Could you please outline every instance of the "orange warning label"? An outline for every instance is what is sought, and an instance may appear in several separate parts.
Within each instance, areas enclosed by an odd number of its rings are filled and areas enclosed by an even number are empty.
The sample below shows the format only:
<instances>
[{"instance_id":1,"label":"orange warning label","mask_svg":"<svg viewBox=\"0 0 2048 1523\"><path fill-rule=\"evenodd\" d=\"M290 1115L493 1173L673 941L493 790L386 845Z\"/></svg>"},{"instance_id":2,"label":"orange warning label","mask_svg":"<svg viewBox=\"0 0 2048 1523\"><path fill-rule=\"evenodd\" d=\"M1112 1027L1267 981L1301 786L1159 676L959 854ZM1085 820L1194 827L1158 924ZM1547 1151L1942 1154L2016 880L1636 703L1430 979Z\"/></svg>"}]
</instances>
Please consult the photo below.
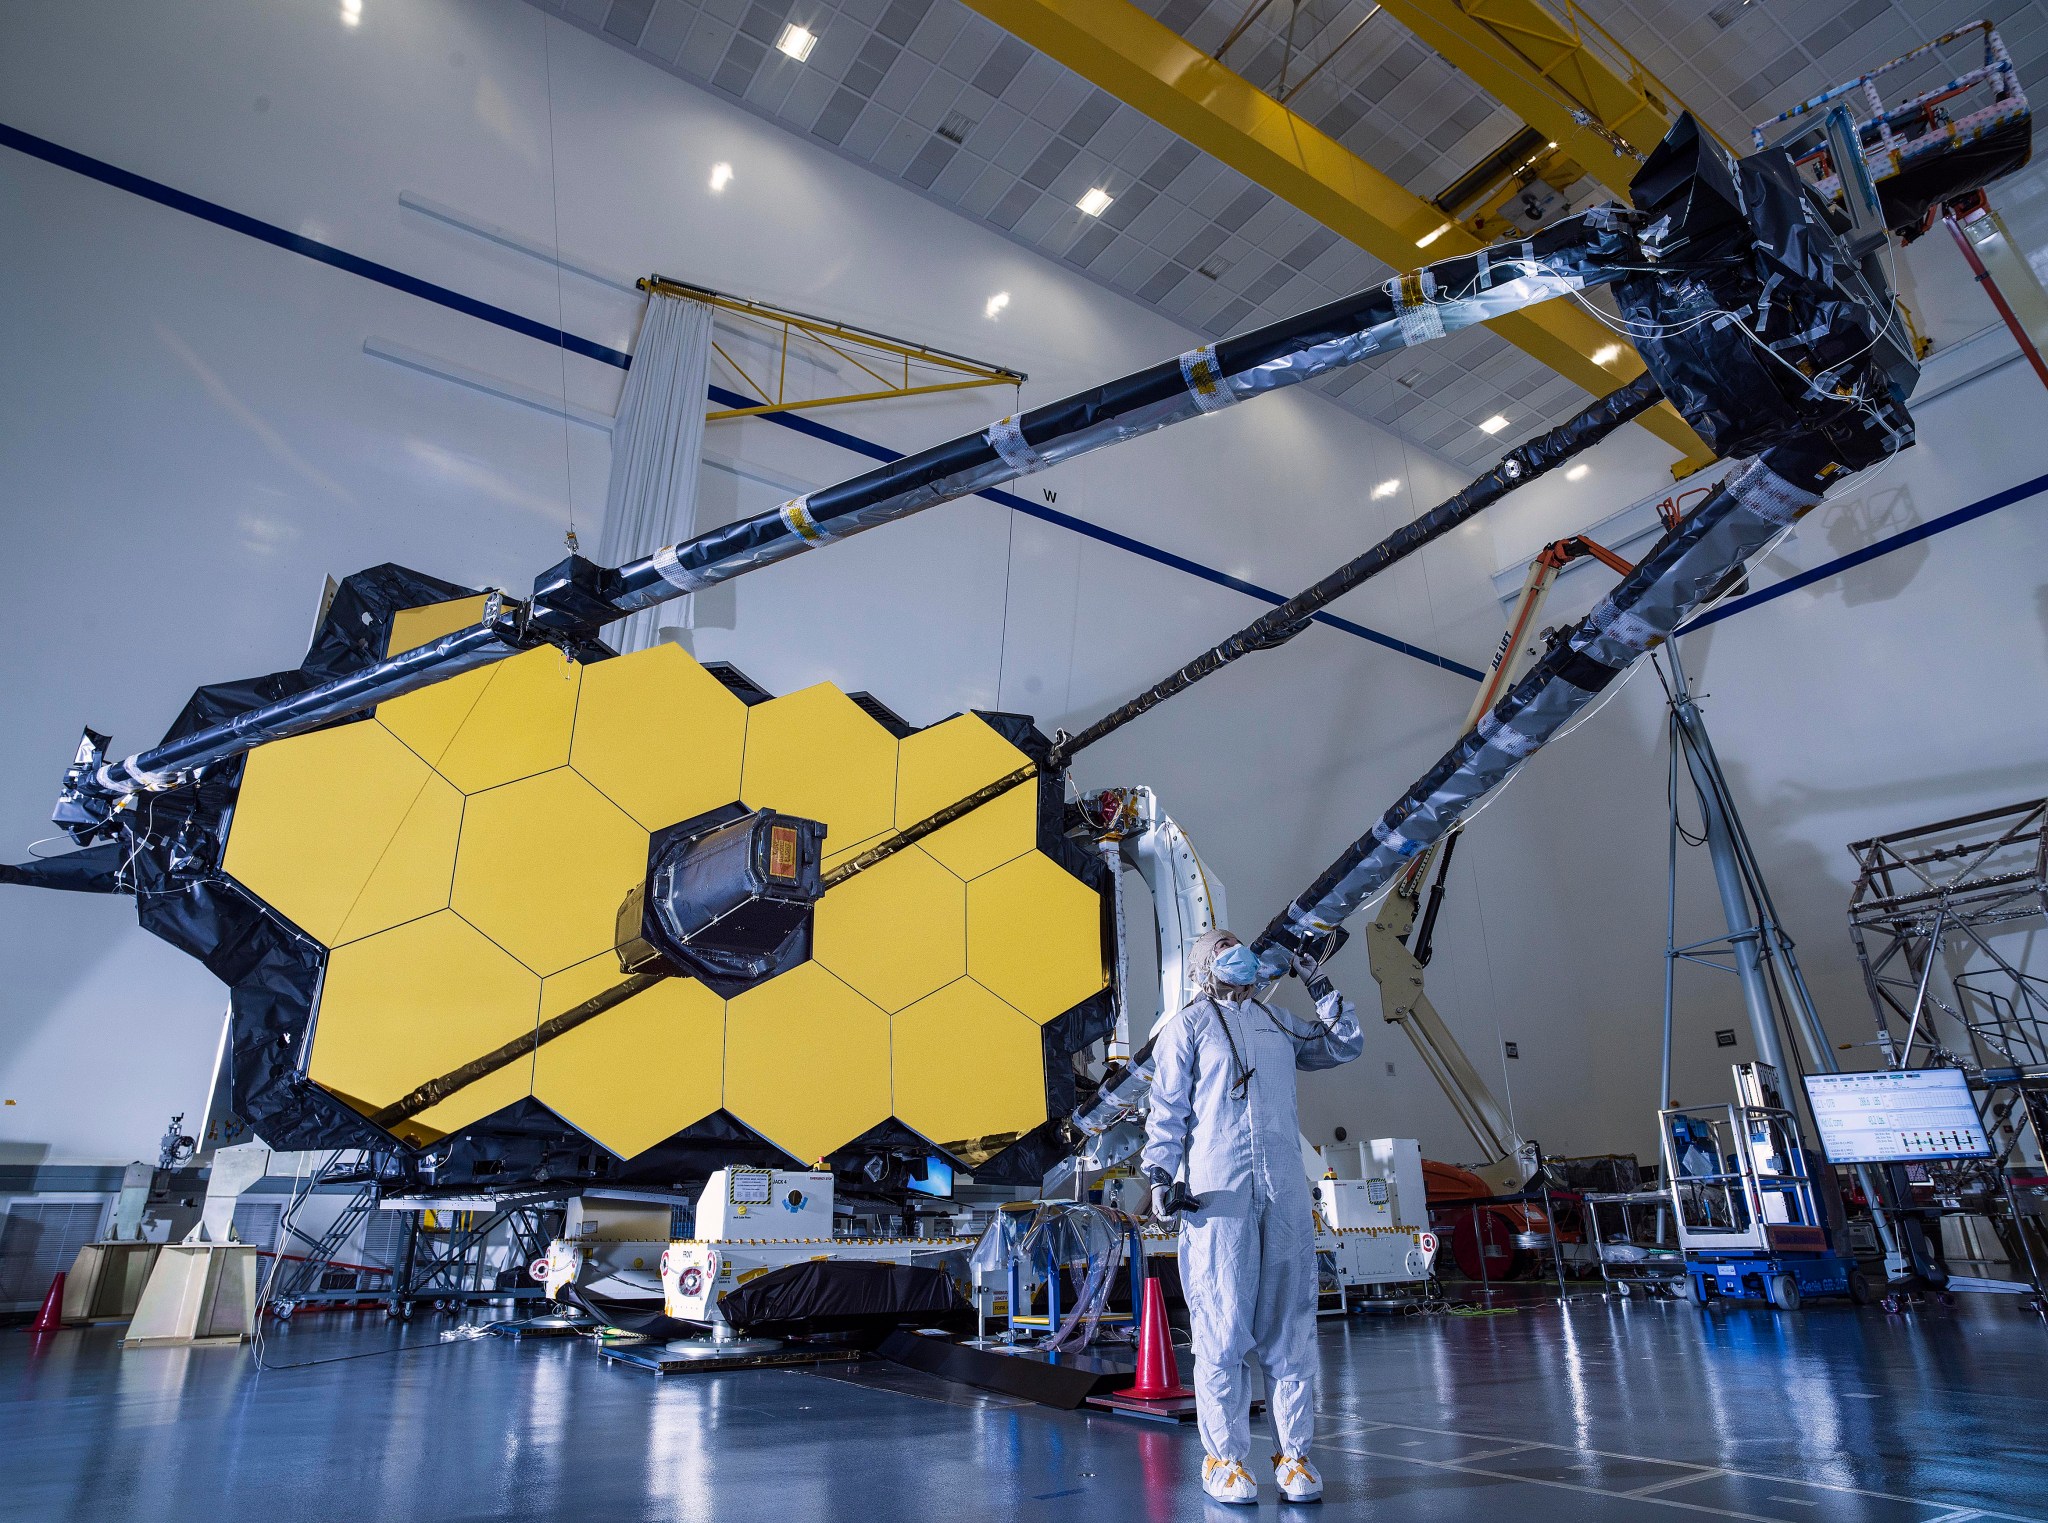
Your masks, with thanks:
<instances>
[{"instance_id":1,"label":"orange warning label","mask_svg":"<svg viewBox=\"0 0 2048 1523\"><path fill-rule=\"evenodd\" d=\"M794 879L797 875L798 833L794 827L775 825L770 828L768 871L773 878Z\"/></svg>"}]
</instances>

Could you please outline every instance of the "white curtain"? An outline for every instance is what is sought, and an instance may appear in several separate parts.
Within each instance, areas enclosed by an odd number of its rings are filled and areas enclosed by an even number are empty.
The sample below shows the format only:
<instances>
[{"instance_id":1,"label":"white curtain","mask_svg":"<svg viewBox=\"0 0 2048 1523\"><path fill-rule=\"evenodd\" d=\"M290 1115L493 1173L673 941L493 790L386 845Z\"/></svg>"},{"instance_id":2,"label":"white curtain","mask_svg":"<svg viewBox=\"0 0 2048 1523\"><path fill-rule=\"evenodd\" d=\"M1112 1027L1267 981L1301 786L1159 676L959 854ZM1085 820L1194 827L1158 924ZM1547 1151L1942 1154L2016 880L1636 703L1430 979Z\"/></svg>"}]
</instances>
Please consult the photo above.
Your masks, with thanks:
<instances>
[{"instance_id":1,"label":"white curtain","mask_svg":"<svg viewBox=\"0 0 2048 1523\"><path fill-rule=\"evenodd\" d=\"M699 301L650 293L613 428L611 465L599 559L613 567L690 536L694 526L698 474L704 433L713 309ZM608 628L605 639L623 653L643 649L655 642L662 625L689 625L686 606L671 603L636 613Z\"/></svg>"}]
</instances>

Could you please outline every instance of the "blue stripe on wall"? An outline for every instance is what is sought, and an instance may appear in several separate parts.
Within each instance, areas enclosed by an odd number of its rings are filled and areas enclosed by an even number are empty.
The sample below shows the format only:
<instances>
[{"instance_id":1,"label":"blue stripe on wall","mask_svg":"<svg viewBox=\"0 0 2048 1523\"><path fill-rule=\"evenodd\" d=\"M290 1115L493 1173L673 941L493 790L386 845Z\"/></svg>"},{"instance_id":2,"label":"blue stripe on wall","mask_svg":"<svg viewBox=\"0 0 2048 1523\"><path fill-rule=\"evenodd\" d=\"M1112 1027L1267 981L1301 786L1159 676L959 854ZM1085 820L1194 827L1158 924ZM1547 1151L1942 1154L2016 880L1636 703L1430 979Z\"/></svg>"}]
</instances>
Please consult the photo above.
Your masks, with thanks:
<instances>
[{"instance_id":1,"label":"blue stripe on wall","mask_svg":"<svg viewBox=\"0 0 2048 1523\"><path fill-rule=\"evenodd\" d=\"M2048 474L2022 483L1779 582L1733 600L1682 626L1678 633L1689 633L1832 577L2006 507L2048 491Z\"/></svg>"},{"instance_id":2,"label":"blue stripe on wall","mask_svg":"<svg viewBox=\"0 0 2048 1523\"><path fill-rule=\"evenodd\" d=\"M243 235L510 330L624 369L631 363L628 355L474 298L188 194L0 123L0 145Z\"/></svg>"},{"instance_id":3,"label":"blue stripe on wall","mask_svg":"<svg viewBox=\"0 0 2048 1523\"><path fill-rule=\"evenodd\" d=\"M0 123L0 145L180 212L418 298L621 369L630 368L631 355L385 265L286 230ZM977 494L1004 507L1275 606L1285 602L1286 596L1155 546L994 488ZM902 458L902 453L798 414L772 412L761 416L767 421L885 464ZM1477 682L1483 674L1459 662L1343 618L1319 612L1314 621ZM724 408L762 406L761 401L713 385L709 398Z\"/></svg>"},{"instance_id":4,"label":"blue stripe on wall","mask_svg":"<svg viewBox=\"0 0 2048 1523\"><path fill-rule=\"evenodd\" d=\"M976 494L1001 506L1276 606L1286 602L1286 596L1149 544L1034 503L1012 493L992 488ZM1475 680L1482 680L1482 674L1465 665L1338 616L1318 612L1312 619L1424 662ZM763 415L794 430L886 464L903 457L899 452L820 423L800 413ZM762 403L715 385L710 388L710 399L723 407L758 406Z\"/></svg>"}]
</instances>

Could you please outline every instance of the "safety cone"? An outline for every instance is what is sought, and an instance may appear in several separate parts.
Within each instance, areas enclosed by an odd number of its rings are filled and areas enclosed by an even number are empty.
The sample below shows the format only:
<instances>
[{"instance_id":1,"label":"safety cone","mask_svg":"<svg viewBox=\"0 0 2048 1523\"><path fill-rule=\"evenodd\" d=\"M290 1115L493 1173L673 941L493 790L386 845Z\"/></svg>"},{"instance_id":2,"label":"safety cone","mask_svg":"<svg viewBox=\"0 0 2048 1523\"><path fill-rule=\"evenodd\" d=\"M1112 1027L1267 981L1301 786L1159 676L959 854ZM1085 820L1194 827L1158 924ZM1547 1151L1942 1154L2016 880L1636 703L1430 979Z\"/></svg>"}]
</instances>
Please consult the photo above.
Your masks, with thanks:
<instances>
[{"instance_id":1,"label":"safety cone","mask_svg":"<svg viewBox=\"0 0 2048 1523\"><path fill-rule=\"evenodd\" d=\"M1193 1394L1181 1387L1161 1283L1157 1277L1146 1277L1140 1324L1138 1362L1135 1383L1119 1395L1146 1401L1186 1398Z\"/></svg>"},{"instance_id":2,"label":"safety cone","mask_svg":"<svg viewBox=\"0 0 2048 1523\"><path fill-rule=\"evenodd\" d=\"M38 1335L55 1332L63 1328L62 1311L66 1274L60 1270L55 1276L38 1314L29 1330L31 1334Z\"/></svg>"}]
</instances>

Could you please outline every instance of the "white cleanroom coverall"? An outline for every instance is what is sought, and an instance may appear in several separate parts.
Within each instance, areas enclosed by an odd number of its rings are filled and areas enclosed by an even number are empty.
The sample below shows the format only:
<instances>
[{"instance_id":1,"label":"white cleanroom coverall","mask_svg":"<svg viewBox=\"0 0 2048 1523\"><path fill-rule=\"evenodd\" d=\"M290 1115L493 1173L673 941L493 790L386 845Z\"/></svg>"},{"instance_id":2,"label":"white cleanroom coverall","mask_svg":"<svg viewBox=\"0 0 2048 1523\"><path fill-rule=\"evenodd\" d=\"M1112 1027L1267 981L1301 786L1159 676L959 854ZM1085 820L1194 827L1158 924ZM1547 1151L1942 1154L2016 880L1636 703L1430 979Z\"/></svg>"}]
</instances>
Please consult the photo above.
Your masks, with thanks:
<instances>
[{"instance_id":1,"label":"white cleanroom coverall","mask_svg":"<svg viewBox=\"0 0 2048 1523\"><path fill-rule=\"evenodd\" d=\"M1257 1351L1281 1453L1294 1459L1306 1456L1314 1425L1316 1274L1311 1198L1299 1140L1295 1071L1330 1068L1358 1058L1364 1043L1352 1003L1334 990L1319 1000L1314 1023L1254 999L1198 998L1165 1022L1156 1034L1143 1170L1150 1177L1185 1175L1202 1208L1181 1216L1179 1266L1192 1324L1198 1426L1207 1452L1219 1460L1245 1462L1250 1454L1248 1358Z\"/></svg>"}]
</instances>

